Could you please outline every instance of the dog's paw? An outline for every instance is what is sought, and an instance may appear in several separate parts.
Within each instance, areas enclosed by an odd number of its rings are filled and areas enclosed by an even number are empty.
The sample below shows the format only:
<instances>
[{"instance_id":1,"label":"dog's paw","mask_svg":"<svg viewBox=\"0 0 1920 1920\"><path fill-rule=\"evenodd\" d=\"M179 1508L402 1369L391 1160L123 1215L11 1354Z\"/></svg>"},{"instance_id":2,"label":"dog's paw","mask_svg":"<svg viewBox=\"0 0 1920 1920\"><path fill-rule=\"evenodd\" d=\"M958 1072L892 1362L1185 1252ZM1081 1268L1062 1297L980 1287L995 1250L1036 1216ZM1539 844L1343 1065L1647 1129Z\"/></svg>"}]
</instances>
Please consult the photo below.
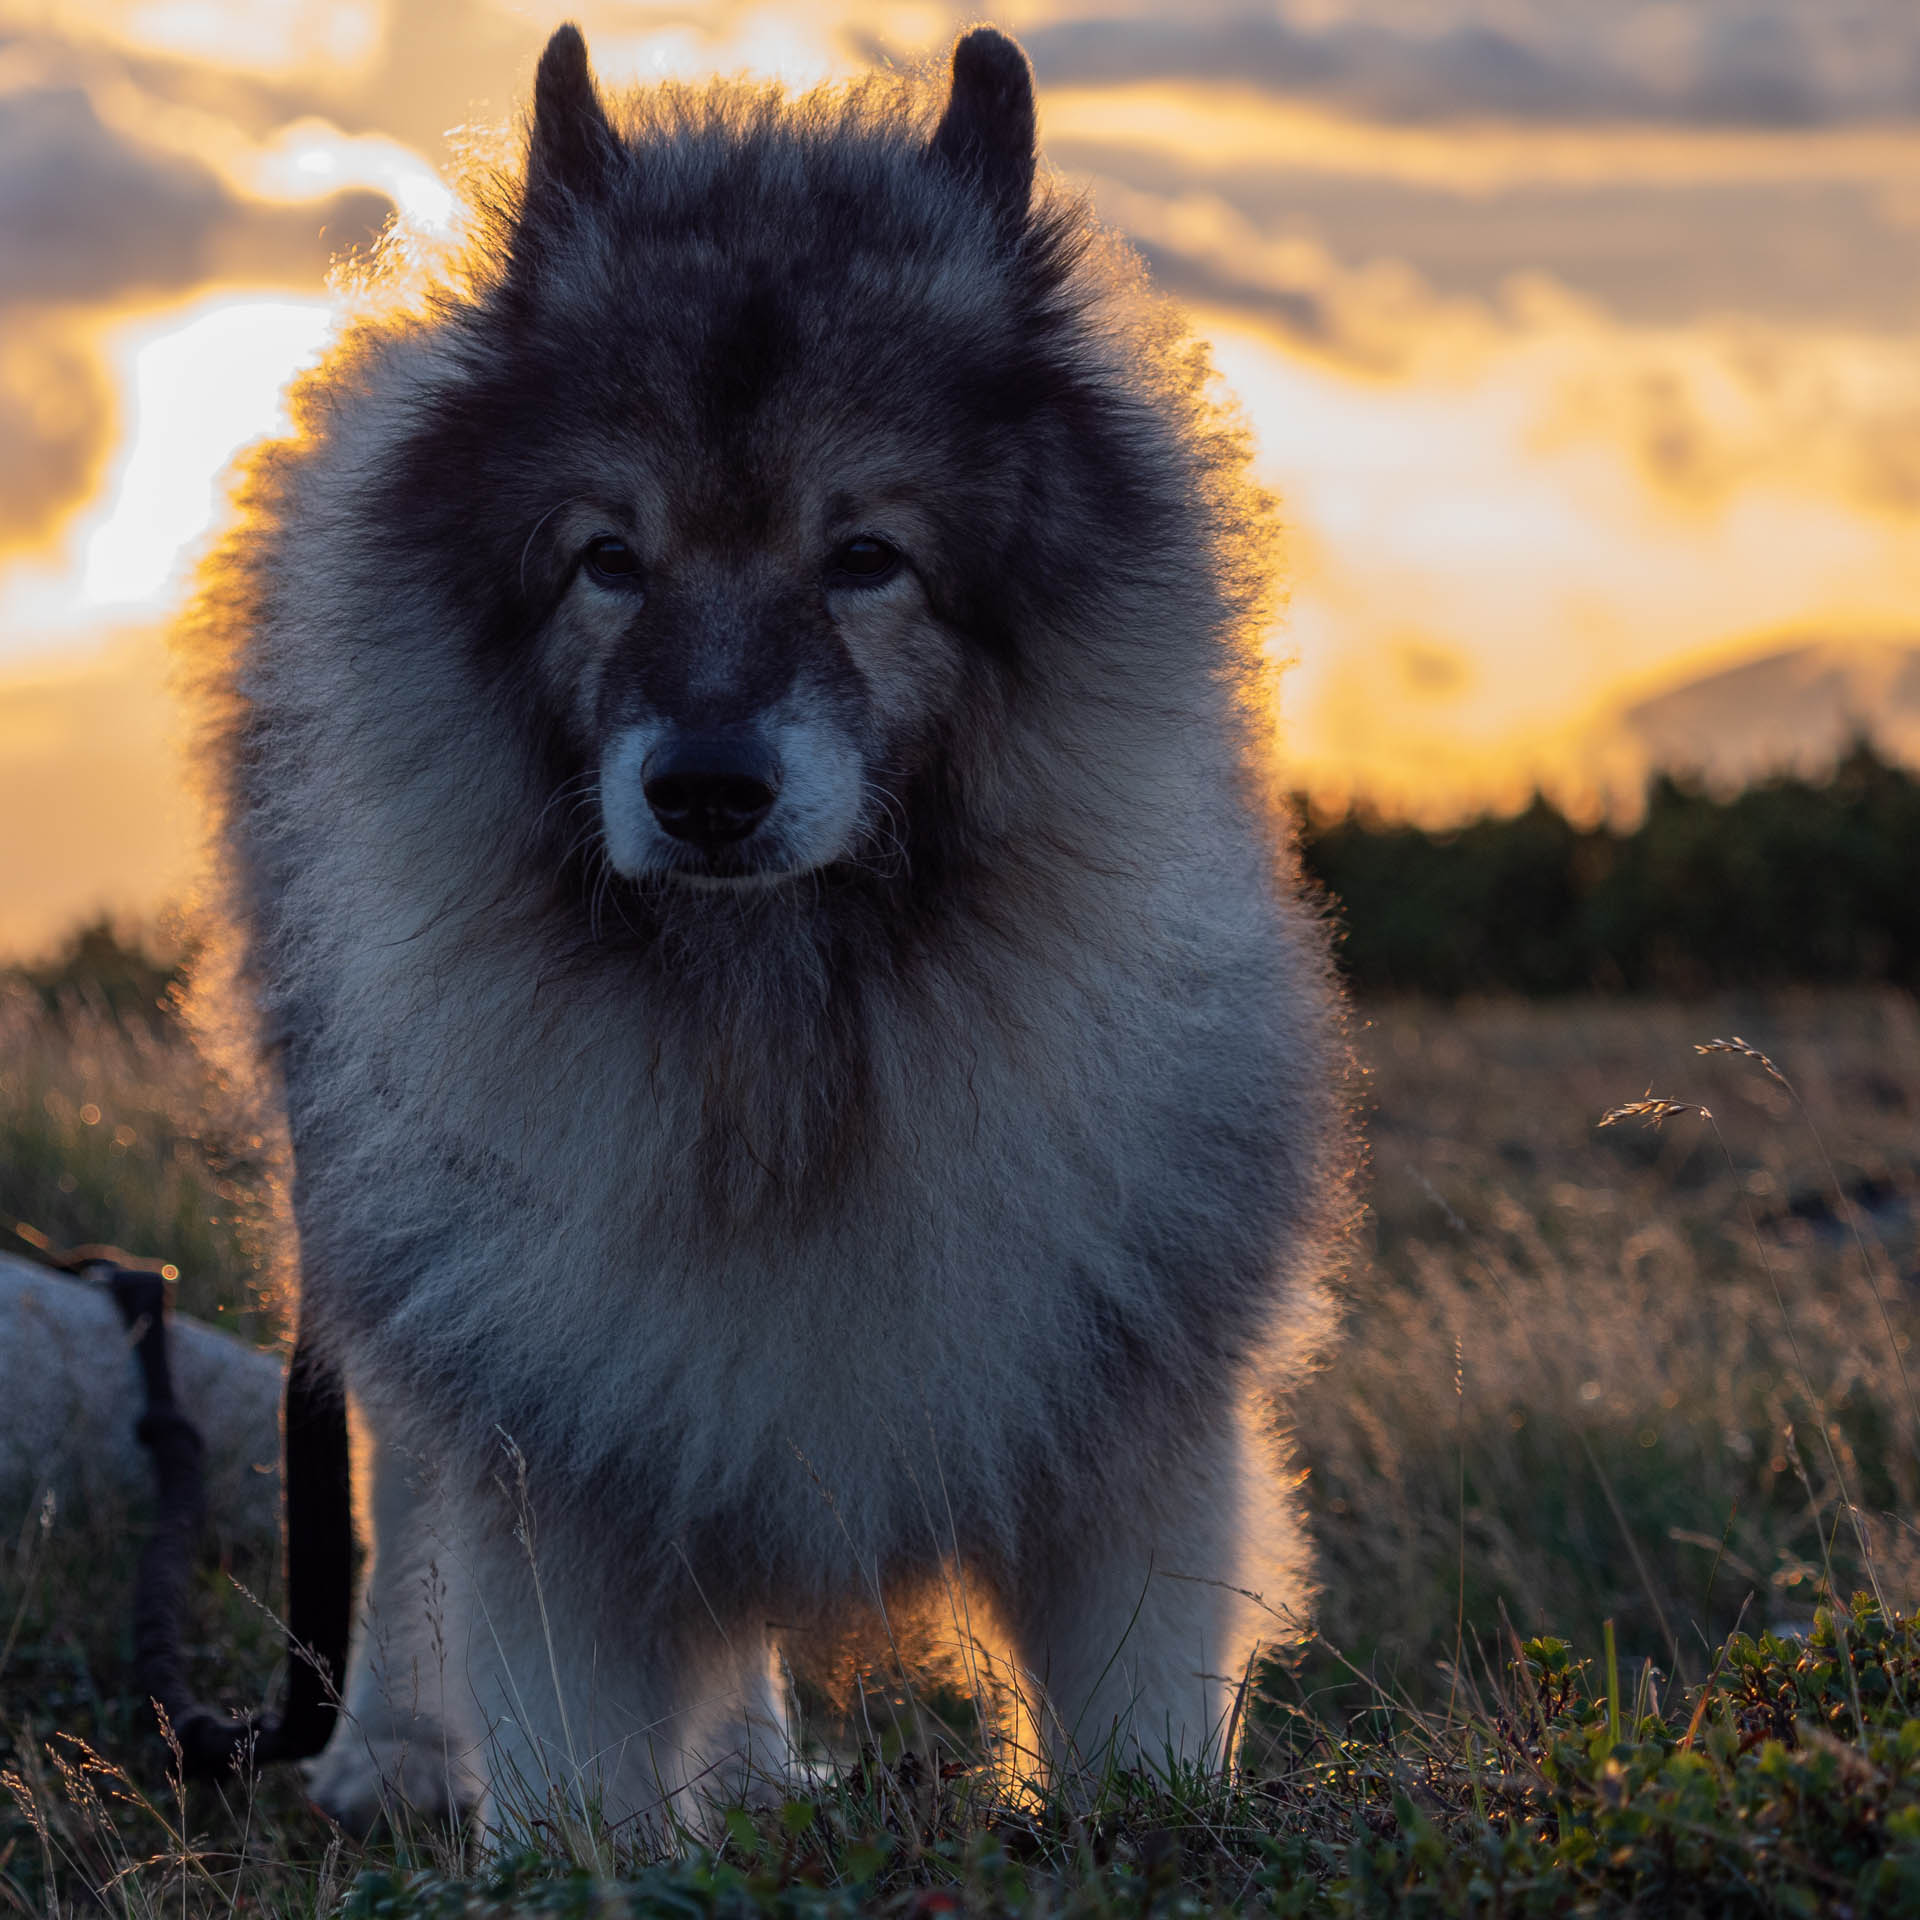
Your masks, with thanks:
<instances>
[{"instance_id":1,"label":"dog's paw","mask_svg":"<svg viewBox=\"0 0 1920 1920\"><path fill-rule=\"evenodd\" d=\"M382 1823L395 1832L410 1826L444 1825L470 1813L480 1798L480 1783L449 1753L446 1739L429 1722L415 1721L403 1733L375 1732L344 1721L327 1748L304 1768L307 1794L316 1806L347 1833L363 1839Z\"/></svg>"}]
</instances>

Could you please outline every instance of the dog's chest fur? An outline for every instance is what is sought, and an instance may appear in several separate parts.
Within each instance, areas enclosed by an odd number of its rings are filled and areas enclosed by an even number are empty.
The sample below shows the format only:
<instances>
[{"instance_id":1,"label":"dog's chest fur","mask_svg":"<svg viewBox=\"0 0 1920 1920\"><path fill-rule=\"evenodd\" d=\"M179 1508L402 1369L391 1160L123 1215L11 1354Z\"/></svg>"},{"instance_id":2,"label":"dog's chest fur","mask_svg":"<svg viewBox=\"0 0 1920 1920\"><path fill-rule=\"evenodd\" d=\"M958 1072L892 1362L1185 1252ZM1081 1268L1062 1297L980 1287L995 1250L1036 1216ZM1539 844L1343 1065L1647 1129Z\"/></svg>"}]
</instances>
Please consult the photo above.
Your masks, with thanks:
<instances>
[{"instance_id":1,"label":"dog's chest fur","mask_svg":"<svg viewBox=\"0 0 1920 1920\"><path fill-rule=\"evenodd\" d=\"M935 1510L1010 1525L1034 1489L1085 1472L1116 1423L1176 1419L1183 1394L1226 1391L1257 1343L1290 1208L1289 1169L1272 1163L1273 1099L1292 1077L1271 1014L1278 959L1202 925L1172 939L1137 915L1101 952L1049 935L1013 967L875 984L856 1024L828 1017L699 1022L624 1000L615 969L541 979L506 964L527 949L513 928L445 920L401 949L362 940L312 1079L326 1090L302 1116L309 1299L362 1389L469 1478L487 1478L507 1436L525 1450L542 1491L603 1510L609 1488L655 1541L741 1532L782 1580L807 1577L852 1548L868 1563L914 1554Z\"/></svg>"}]
</instances>

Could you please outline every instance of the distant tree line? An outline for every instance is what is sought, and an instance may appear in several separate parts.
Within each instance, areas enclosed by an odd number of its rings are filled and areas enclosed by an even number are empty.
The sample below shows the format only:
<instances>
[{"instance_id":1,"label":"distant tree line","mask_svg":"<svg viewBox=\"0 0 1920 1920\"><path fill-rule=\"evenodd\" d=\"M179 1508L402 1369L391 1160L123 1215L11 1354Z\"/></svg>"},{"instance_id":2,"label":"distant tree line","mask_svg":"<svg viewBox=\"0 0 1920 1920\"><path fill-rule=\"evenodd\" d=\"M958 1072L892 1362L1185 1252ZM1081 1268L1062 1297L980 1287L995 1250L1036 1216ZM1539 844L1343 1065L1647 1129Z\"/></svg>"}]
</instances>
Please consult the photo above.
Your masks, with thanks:
<instances>
[{"instance_id":1,"label":"distant tree line","mask_svg":"<svg viewBox=\"0 0 1920 1920\"><path fill-rule=\"evenodd\" d=\"M96 1010L153 1027L166 1027L174 1019L188 951L177 939L158 937L149 929L120 925L104 916L75 928L53 952L31 963L5 970L21 985L35 993L50 1013L78 999Z\"/></svg>"},{"instance_id":2,"label":"distant tree line","mask_svg":"<svg viewBox=\"0 0 1920 1920\"><path fill-rule=\"evenodd\" d=\"M1361 810L1330 820L1301 805L1304 864L1327 894L1345 977L1362 992L1689 993L1723 987L1890 982L1920 991L1920 779L1861 742L1821 781L1780 775L1722 799L1695 783L1661 774L1650 785L1644 819L1632 830L1576 826L1543 796L1513 817L1483 817L1443 831L1387 822ZM54 1006L76 993L119 1014L167 1023L183 961L178 947L162 952L102 921L76 931L59 952L13 976Z\"/></svg>"},{"instance_id":3,"label":"distant tree line","mask_svg":"<svg viewBox=\"0 0 1920 1920\"><path fill-rule=\"evenodd\" d=\"M1328 821L1303 808L1303 852L1308 871L1325 887L1340 934L1339 960L1351 984L1365 992L1696 992L1715 987L1884 982L1920 989L1920 780L1861 742L1822 780L1774 776L1726 799L1669 774L1652 780L1643 821L1631 830L1576 826L1543 796L1513 817L1484 817L1443 832L1384 822L1361 811Z\"/></svg>"}]
</instances>

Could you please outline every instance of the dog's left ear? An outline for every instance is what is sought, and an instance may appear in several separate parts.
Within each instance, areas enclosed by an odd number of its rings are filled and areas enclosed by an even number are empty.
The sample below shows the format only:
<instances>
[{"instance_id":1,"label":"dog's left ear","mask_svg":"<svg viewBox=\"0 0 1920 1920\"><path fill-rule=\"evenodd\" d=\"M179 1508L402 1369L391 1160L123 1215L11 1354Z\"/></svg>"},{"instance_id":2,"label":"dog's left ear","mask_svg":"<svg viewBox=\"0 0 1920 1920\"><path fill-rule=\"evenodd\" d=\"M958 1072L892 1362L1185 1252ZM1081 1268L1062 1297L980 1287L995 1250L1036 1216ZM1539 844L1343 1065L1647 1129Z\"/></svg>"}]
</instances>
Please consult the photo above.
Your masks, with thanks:
<instances>
[{"instance_id":1,"label":"dog's left ear","mask_svg":"<svg viewBox=\"0 0 1920 1920\"><path fill-rule=\"evenodd\" d=\"M569 21L554 30L537 67L526 179L527 205L564 199L591 200L601 193L619 152L619 141L610 124L591 73L585 41L580 29Z\"/></svg>"},{"instance_id":2,"label":"dog's left ear","mask_svg":"<svg viewBox=\"0 0 1920 1920\"><path fill-rule=\"evenodd\" d=\"M1036 121L1031 71L1025 55L1013 40L991 27L979 27L962 36L953 48L950 97L928 148L934 159L979 187L1007 231L1016 232L1028 213L1035 167Z\"/></svg>"}]
</instances>

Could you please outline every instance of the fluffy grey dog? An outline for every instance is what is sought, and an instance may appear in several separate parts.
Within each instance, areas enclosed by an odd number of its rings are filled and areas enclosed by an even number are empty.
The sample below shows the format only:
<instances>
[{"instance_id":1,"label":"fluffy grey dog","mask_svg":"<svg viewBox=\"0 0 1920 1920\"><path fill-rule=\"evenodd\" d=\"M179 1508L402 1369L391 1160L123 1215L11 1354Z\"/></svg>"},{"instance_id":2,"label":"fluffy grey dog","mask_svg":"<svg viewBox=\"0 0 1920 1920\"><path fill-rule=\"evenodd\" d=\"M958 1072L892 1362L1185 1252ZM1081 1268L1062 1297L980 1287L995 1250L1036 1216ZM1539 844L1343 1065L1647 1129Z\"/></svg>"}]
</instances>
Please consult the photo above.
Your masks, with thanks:
<instances>
[{"instance_id":1,"label":"fluffy grey dog","mask_svg":"<svg viewBox=\"0 0 1920 1920\"><path fill-rule=\"evenodd\" d=\"M242 985L268 1039L290 1129L304 1318L349 1381L370 1437L374 1558L341 1732L312 1777L323 1805L364 1819L389 1790L426 1804L554 1786L620 1816L740 1783L784 1756L770 1622L816 1623L946 1573L1045 1701L1050 1761L1109 1747L1156 1765L1216 1744L1257 1627L1238 1588L1294 1600L1301 1575L1255 1391L1323 1253L1340 1186L1339 1041L1321 927L1300 899L1270 774L1271 720L1259 660L1270 524L1200 355L1076 198L1035 175L1034 97L1020 50L987 28L959 41L944 94L891 77L797 99L737 84L601 100L578 31L563 26L540 60L527 152L457 274L352 334L302 394L297 435L260 455L198 623L218 708Z\"/></svg>"}]
</instances>

